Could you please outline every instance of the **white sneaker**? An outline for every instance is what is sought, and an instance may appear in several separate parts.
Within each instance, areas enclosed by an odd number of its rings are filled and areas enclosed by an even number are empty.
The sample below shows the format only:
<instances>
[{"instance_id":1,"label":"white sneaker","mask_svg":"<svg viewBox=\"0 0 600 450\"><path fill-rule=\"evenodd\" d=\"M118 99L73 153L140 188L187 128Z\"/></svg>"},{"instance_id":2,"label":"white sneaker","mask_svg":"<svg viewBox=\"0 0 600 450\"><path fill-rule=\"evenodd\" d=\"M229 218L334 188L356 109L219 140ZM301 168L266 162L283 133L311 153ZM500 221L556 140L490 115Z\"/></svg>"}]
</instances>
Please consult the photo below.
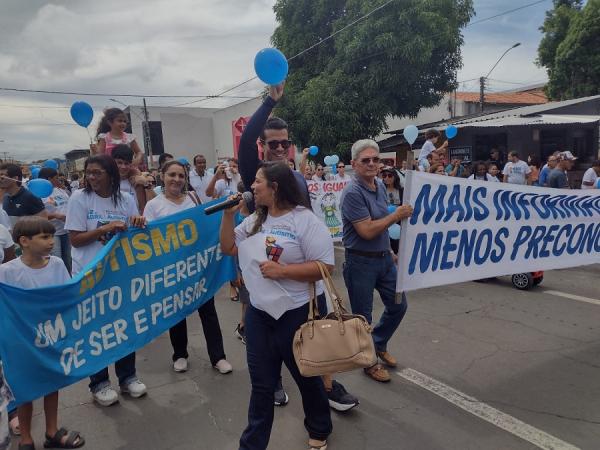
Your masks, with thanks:
<instances>
[{"instance_id":1,"label":"white sneaker","mask_svg":"<svg viewBox=\"0 0 600 450\"><path fill-rule=\"evenodd\" d=\"M95 393L94 391L92 394L95 401L102 406L110 406L118 401L118 395L116 391L109 385L107 385Z\"/></svg>"},{"instance_id":2,"label":"white sneaker","mask_svg":"<svg viewBox=\"0 0 600 450\"><path fill-rule=\"evenodd\" d=\"M135 379L124 385L120 385L121 393L125 393L129 394L132 398L139 398L147 393L147 386L137 379Z\"/></svg>"},{"instance_id":3,"label":"white sneaker","mask_svg":"<svg viewBox=\"0 0 600 450\"><path fill-rule=\"evenodd\" d=\"M223 359L221 359L215 364L214 368L218 370L221 374L226 374L232 372L233 369L231 365L227 360Z\"/></svg>"},{"instance_id":4,"label":"white sneaker","mask_svg":"<svg viewBox=\"0 0 600 450\"><path fill-rule=\"evenodd\" d=\"M173 364L173 368L175 372L186 372L188 369L188 363L187 359L183 358L178 358Z\"/></svg>"}]
</instances>

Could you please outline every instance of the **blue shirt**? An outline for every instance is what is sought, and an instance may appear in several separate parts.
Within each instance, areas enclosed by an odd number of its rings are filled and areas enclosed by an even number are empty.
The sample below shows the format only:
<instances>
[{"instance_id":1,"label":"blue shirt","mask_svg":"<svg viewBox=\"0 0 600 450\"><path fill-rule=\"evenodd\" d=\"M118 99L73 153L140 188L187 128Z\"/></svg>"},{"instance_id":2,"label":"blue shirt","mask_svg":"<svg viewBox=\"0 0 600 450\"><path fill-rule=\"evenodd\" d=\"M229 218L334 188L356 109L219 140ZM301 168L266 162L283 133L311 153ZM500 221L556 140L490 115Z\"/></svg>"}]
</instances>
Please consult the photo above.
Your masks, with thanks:
<instances>
[{"instance_id":1,"label":"blue shirt","mask_svg":"<svg viewBox=\"0 0 600 450\"><path fill-rule=\"evenodd\" d=\"M545 166L540 172L539 178L538 181L539 186L544 186L547 184L547 180L551 170L549 166Z\"/></svg>"},{"instance_id":2,"label":"blue shirt","mask_svg":"<svg viewBox=\"0 0 600 450\"><path fill-rule=\"evenodd\" d=\"M389 235L387 229L373 239L367 240L361 237L356 230L353 223L368 219L377 220L389 215L387 198L385 186L380 180L375 179L375 190L372 190L357 178L353 177L351 181L346 185L342 194L340 203L341 207L343 222L343 243L346 248L363 251L385 251L390 250L390 246Z\"/></svg>"}]
</instances>

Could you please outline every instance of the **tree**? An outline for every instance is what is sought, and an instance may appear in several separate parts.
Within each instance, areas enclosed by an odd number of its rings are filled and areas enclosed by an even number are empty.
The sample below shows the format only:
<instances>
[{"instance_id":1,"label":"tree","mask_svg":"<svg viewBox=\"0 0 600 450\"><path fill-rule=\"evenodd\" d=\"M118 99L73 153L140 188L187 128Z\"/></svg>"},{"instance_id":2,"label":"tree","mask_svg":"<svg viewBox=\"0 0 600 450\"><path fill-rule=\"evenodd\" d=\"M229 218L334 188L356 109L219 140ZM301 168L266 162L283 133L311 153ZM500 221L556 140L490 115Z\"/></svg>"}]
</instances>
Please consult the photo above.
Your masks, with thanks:
<instances>
[{"instance_id":1,"label":"tree","mask_svg":"<svg viewBox=\"0 0 600 450\"><path fill-rule=\"evenodd\" d=\"M551 78L555 63L556 53L559 46L566 38L571 22L579 13L582 7L582 0L554 0L554 8L546 12L546 17L543 24L539 29L543 34L538 49L538 58L536 62L540 67L546 67L549 78Z\"/></svg>"},{"instance_id":2,"label":"tree","mask_svg":"<svg viewBox=\"0 0 600 450\"><path fill-rule=\"evenodd\" d=\"M589 0L580 12L572 18L565 37L558 45L552 68L549 72L549 80L546 90L549 97L553 99L561 100L600 94L600 0Z\"/></svg>"},{"instance_id":3,"label":"tree","mask_svg":"<svg viewBox=\"0 0 600 450\"><path fill-rule=\"evenodd\" d=\"M438 105L445 93L456 88L456 74L462 63L460 48L463 42L461 30L469 21L474 12L471 0L404 0L393 2L311 50L291 60L284 98L275 112L290 123L295 139L303 145L318 145L328 153L338 153L347 160L351 143L360 138L377 136L384 129L388 115L415 116L421 108ZM384 0L278 0L274 7L279 24L272 37L273 44L290 57L317 43L379 6L384 4Z\"/></svg>"}]
</instances>

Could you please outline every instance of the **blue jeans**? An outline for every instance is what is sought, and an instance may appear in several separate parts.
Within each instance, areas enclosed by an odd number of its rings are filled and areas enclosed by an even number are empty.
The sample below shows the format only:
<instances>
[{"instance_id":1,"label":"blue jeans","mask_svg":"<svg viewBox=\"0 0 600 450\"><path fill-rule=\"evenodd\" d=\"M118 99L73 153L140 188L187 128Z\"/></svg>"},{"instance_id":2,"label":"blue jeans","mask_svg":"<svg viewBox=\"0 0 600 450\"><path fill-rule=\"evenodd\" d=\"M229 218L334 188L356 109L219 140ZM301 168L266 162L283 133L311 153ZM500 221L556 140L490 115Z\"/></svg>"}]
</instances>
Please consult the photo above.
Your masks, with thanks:
<instances>
[{"instance_id":1,"label":"blue jeans","mask_svg":"<svg viewBox=\"0 0 600 450\"><path fill-rule=\"evenodd\" d=\"M118 379L120 385L124 385L136 379L136 354L134 352L115 362L115 369ZM106 386L110 384L108 368L105 368L90 377L89 389L93 393L97 392Z\"/></svg>"},{"instance_id":2,"label":"blue jeans","mask_svg":"<svg viewBox=\"0 0 600 450\"><path fill-rule=\"evenodd\" d=\"M274 416L274 394L280 375L282 361L284 362L299 388L302 399L305 418L304 423L311 439L325 440L332 430L332 425L328 400L321 377L304 377L300 374L293 355L292 345L295 332L308 318L308 304L292 310L288 311L277 320L249 304L245 317L245 328L247 359L252 388L248 414L248 424L240 439L240 450L265 450L269 442Z\"/></svg>"},{"instance_id":3,"label":"blue jeans","mask_svg":"<svg viewBox=\"0 0 600 450\"><path fill-rule=\"evenodd\" d=\"M403 293L401 303L395 303L397 270L390 253L383 257L373 258L350 253L346 250L343 271L344 280L349 294L350 303L353 313L362 315L372 324L373 298L374 289L378 291L385 307L384 311L379 321L374 328L372 334L376 351L386 351L388 342L402 320L407 310L407 300Z\"/></svg>"}]
</instances>

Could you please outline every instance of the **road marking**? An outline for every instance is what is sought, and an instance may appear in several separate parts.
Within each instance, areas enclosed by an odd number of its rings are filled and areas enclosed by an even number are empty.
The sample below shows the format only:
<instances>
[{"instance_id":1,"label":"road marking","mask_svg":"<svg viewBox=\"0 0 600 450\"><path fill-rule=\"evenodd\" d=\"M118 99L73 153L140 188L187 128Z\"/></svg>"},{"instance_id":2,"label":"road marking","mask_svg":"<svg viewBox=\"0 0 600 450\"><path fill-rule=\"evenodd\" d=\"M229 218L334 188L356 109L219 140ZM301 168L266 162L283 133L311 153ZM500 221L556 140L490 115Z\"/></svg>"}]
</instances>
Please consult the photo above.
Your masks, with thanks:
<instances>
[{"instance_id":1,"label":"road marking","mask_svg":"<svg viewBox=\"0 0 600 450\"><path fill-rule=\"evenodd\" d=\"M395 373L401 377L439 396L458 407L484 420L545 450L580 450L574 446L517 419L447 385L413 369L407 368Z\"/></svg>"},{"instance_id":2,"label":"road marking","mask_svg":"<svg viewBox=\"0 0 600 450\"><path fill-rule=\"evenodd\" d=\"M600 300L590 298L576 295L552 290L544 290L541 292L552 295L566 298L582 302L598 305L600 305Z\"/></svg>"}]
</instances>

